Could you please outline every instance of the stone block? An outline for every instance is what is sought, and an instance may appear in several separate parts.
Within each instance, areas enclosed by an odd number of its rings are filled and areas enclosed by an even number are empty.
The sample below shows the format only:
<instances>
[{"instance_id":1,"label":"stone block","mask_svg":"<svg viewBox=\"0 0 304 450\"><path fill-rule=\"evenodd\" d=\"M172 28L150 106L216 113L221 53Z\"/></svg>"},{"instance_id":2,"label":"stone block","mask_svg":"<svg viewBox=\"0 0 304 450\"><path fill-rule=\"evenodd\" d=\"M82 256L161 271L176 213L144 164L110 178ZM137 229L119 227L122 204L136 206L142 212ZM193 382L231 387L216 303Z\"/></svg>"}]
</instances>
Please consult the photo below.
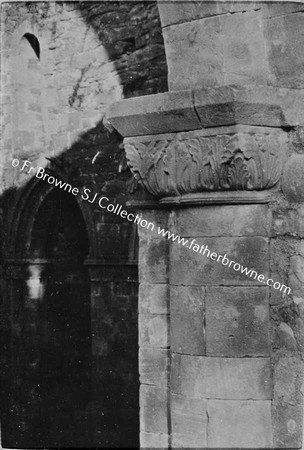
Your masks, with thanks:
<instances>
[{"instance_id":1,"label":"stone block","mask_svg":"<svg viewBox=\"0 0 304 450\"><path fill-rule=\"evenodd\" d=\"M171 380L172 392L180 394L188 397L199 398L230 399L268 399L272 398L272 388L269 358L224 358L193 356L173 354L172 361L172 375Z\"/></svg>"},{"instance_id":2,"label":"stone block","mask_svg":"<svg viewBox=\"0 0 304 450\"><path fill-rule=\"evenodd\" d=\"M185 448L190 447L203 448L207 448L207 425L208 421L207 410L207 400L187 398L181 395L171 394L171 410L172 432L172 444L173 448Z\"/></svg>"},{"instance_id":3,"label":"stone block","mask_svg":"<svg viewBox=\"0 0 304 450\"><path fill-rule=\"evenodd\" d=\"M293 154L288 160L284 168L283 176L282 181L282 190L288 201L295 203L304 203L304 184L302 175L304 168L304 154Z\"/></svg>"},{"instance_id":4,"label":"stone block","mask_svg":"<svg viewBox=\"0 0 304 450\"><path fill-rule=\"evenodd\" d=\"M194 110L192 92L187 90L184 90L176 92L172 92L150 95L146 97L132 98L111 104L108 108L107 115L107 119L123 137L131 136L150 135L164 133L191 130L200 128L200 123Z\"/></svg>"},{"instance_id":5,"label":"stone block","mask_svg":"<svg viewBox=\"0 0 304 450\"><path fill-rule=\"evenodd\" d=\"M140 421L141 431L159 434L168 434L168 429L167 414L168 390L165 388L161 388L154 386L141 385L140 390Z\"/></svg>"},{"instance_id":6,"label":"stone block","mask_svg":"<svg viewBox=\"0 0 304 450\"><path fill-rule=\"evenodd\" d=\"M275 237L285 235L295 235L300 234L302 237L303 230L303 226L301 223L303 219L303 215L304 207L296 208L296 209L286 208L279 208L274 211L272 216L273 218L272 223L271 236Z\"/></svg>"},{"instance_id":7,"label":"stone block","mask_svg":"<svg viewBox=\"0 0 304 450\"><path fill-rule=\"evenodd\" d=\"M154 239L149 242L141 240L139 248L139 279L140 283L166 283L168 279L168 242L163 240L158 240Z\"/></svg>"},{"instance_id":8,"label":"stone block","mask_svg":"<svg viewBox=\"0 0 304 450\"><path fill-rule=\"evenodd\" d=\"M138 225L138 234L140 239L150 240L151 239L164 239L158 233L158 227L162 228L167 229L168 226L169 214L167 211L157 210L153 210L149 211L145 210L138 215L142 215L142 219L145 219L148 223L152 223L155 227L149 226L143 227Z\"/></svg>"},{"instance_id":9,"label":"stone block","mask_svg":"<svg viewBox=\"0 0 304 450\"><path fill-rule=\"evenodd\" d=\"M294 245L293 239L289 239L283 236L275 239L271 239L270 244L270 277L275 282L279 282L287 287L282 286L282 290L271 288L270 291L270 304L272 305L279 304L285 301L290 293L288 287L289 286L294 296L302 295L303 287L303 282L302 278L303 268L301 263L302 255L292 256L298 253L297 249Z\"/></svg>"},{"instance_id":10,"label":"stone block","mask_svg":"<svg viewBox=\"0 0 304 450\"><path fill-rule=\"evenodd\" d=\"M164 284L159 284L141 283L139 286L139 301L138 305L140 314L168 314L169 294L169 289L168 285Z\"/></svg>"},{"instance_id":11,"label":"stone block","mask_svg":"<svg viewBox=\"0 0 304 450\"><path fill-rule=\"evenodd\" d=\"M208 429L208 444L207 448L248 448L255 449L262 448L264 449L273 447L272 440L271 401L245 401L209 400L207 410L209 420Z\"/></svg>"},{"instance_id":12,"label":"stone block","mask_svg":"<svg viewBox=\"0 0 304 450\"><path fill-rule=\"evenodd\" d=\"M289 354L283 355L274 361L273 375L274 391L273 389L274 400L274 404L289 405L303 404L303 394L301 391L301 387L303 383L304 365L300 358L296 356L294 352L290 351Z\"/></svg>"},{"instance_id":13,"label":"stone block","mask_svg":"<svg viewBox=\"0 0 304 450\"><path fill-rule=\"evenodd\" d=\"M194 103L201 122L204 127L232 125L234 124L255 125L266 127L277 127L291 125L298 125L303 123L304 115L301 105L303 102L304 93L301 89L295 92L294 90L269 86L246 86L239 84L211 87L201 89L194 90ZM283 135L285 133L281 130L278 132Z\"/></svg>"},{"instance_id":14,"label":"stone block","mask_svg":"<svg viewBox=\"0 0 304 450\"><path fill-rule=\"evenodd\" d=\"M189 208L177 210L175 214L176 218L175 232L181 236L199 237L216 236L224 237L225 236L266 236L269 234L270 222L270 213L267 205L220 205L216 206L205 206L201 208Z\"/></svg>"},{"instance_id":15,"label":"stone block","mask_svg":"<svg viewBox=\"0 0 304 450\"><path fill-rule=\"evenodd\" d=\"M193 250L194 246L190 249L175 242L170 244L170 280L171 284L180 285L204 285L215 284L238 285L257 285L261 284L256 277L260 274L264 275L266 281L269 271L269 261L268 239L261 237L232 237L219 238L196 238L196 244L200 247L204 245L203 251L200 253ZM235 262L244 268L253 269L257 274L250 276L233 269ZM226 256L228 262L227 266L222 264L223 258L218 261L215 259L210 259L213 252L219 255ZM191 240L189 239L187 245L190 245ZM208 249L210 253L209 258L207 257L208 253ZM235 269L240 268L236 264ZM214 254L212 258L216 258Z\"/></svg>"},{"instance_id":16,"label":"stone block","mask_svg":"<svg viewBox=\"0 0 304 450\"><path fill-rule=\"evenodd\" d=\"M273 416L274 448L302 448L303 421L303 405L292 405L286 404L282 405L278 404L273 404Z\"/></svg>"},{"instance_id":17,"label":"stone block","mask_svg":"<svg viewBox=\"0 0 304 450\"><path fill-rule=\"evenodd\" d=\"M140 447L143 449L164 449L164 450L168 448L169 440L169 438L167 434L156 433L152 433L140 432Z\"/></svg>"},{"instance_id":18,"label":"stone block","mask_svg":"<svg viewBox=\"0 0 304 450\"><path fill-rule=\"evenodd\" d=\"M153 348L146 348L142 349L139 349L139 366L140 380L141 384L146 384L160 386L167 386L168 382L168 376L167 371L169 354L168 350Z\"/></svg>"},{"instance_id":19,"label":"stone block","mask_svg":"<svg viewBox=\"0 0 304 450\"><path fill-rule=\"evenodd\" d=\"M170 289L170 326L171 348L173 352L197 355L205 355L205 296L205 288L194 286L172 286Z\"/></svg>"},{"instance_id":20,"label":"stone block","mask_svg":"<svg viewBox=\"0 0 304 450\"><path fill-rule=\"evenodd\" d=\"M268 356L270 352L269 325L269 288L265 287L237 287L207 287L206 292L206 356L213 356L241 357L245 356Z\"/></svg>"},{"instance_id":21,"label":"stone block","mask_svg":"<svg viewBox=\"0 0 304 450\"><path fill-rule=\"evenodd\" d=\"M275 81L275 85L291 88L304 88L303 71L303 61L302 50L304 43L304 37L301 31L303 29L304 21L303 12L298 13L282 15L277 17L273 17L264 21L265 27L265 34L267 49L269 57L269 64L272 77Z\"/></svg>"},{"instance_id":22,"label":"stone block","mask_svg":"<svg viewBox=\"0 0 304 450\"><path fill-rule=\"evenodd\" d=\"M168 315L147 315L139 314L139 343L140 347L147 347L168 348Z\"/></svg>"},{"instance_id":23,"label":"stone block","mask_svg":"<svg viewBox=\"0 0 304 450\"><path fill-rule=\"evenodd\" d=\"M290 286L292 289L294 295L301 295L301 292L303 292L304 277L303 273L304 265L304 255L300 253L301 254L293 255L290 258L290 263L289 282Z\"/></svg>"},{"instance_id":24,"label":"stone block","mask_svg":"<svg viewBox=\"0 0 304 450\"><path fill-rule=\"evenodd\" d=\"M190 87L204 87L224 84L224 79L222 67L223 54L220 19L219 17L212 17L207 20L201 19L186 23L171 26L163 29L163 33L167 57L169 90L187 89Z\"/></svg>"},{"instance_id":25,"label":"stone block","mask_svg":"<svg viewBox=\"0 0 304 450\"><path fill-rule=\"evenodd\" d=\"M223 41L223 62L224 84L231 84L236 83L245 84L267 84L270 75L267 58L267 54L263 32L263 27L262 16L253 10L242 14L224 15L220 16L220 24Z\"/></svg>"}]
</instances>

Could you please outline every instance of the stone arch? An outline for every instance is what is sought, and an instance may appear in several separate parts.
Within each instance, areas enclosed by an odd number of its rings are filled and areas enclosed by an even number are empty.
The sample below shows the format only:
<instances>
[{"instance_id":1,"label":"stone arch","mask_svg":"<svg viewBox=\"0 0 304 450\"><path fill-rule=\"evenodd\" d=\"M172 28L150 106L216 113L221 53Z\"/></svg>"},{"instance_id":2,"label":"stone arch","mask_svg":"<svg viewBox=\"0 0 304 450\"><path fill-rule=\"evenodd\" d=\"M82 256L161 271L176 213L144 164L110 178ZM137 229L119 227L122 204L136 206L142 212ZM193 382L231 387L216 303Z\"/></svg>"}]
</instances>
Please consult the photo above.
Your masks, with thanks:
<instances>
[{"instance_id":1,"label":"stone arch","mask_svg":"<svg viewBox=\"0 0 304 450\"><path fill-rule=\"evenodd\" d=\"M46 198L54 189L58 189L46 182L33 177L28 184L18 191L14 197L13 204L10 210L10 214L7 218L7 230L9 230L6 242L6 250L7 258L13 258L22 259L30 257L28 252L33 228L36 216L39 209ZM82 201L80 195L74 197L76 201L84 219L89 240L89 251L86 259L92 259L96 256L97 244L97 239L96 230L92 213L92 210L85 201ZM57 168L51 167L47 172L52 173L56 179L60 179L67 183L71 183L70 178L64 171Z\"/></svg>"}]
</instances>

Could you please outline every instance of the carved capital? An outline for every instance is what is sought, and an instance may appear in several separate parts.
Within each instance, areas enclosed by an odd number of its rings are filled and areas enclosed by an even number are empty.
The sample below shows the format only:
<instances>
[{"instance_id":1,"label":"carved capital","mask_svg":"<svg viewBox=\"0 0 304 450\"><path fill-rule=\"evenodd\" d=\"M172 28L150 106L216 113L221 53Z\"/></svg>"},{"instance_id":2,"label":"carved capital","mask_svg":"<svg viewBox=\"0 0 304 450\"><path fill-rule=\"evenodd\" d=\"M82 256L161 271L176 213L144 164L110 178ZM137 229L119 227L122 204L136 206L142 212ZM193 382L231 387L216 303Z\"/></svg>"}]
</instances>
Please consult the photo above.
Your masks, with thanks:
<instances>
[{"instance_id":1,"label":"carved capital","mask_svg":"<svg viewBox=\"0 0 304 450\"><path fill-rule=\"evenodd\" d=\"M134 175L143 185L149 193L158 198L208 191L239 190L263 190L272 188L279 181L286 156L287 137L283 130L273 130L269 128L240 126L222 128L215 130L200 130L186 133L130 138L126 138L124 142L129 165Z\"/></svg>"}]
</instances>

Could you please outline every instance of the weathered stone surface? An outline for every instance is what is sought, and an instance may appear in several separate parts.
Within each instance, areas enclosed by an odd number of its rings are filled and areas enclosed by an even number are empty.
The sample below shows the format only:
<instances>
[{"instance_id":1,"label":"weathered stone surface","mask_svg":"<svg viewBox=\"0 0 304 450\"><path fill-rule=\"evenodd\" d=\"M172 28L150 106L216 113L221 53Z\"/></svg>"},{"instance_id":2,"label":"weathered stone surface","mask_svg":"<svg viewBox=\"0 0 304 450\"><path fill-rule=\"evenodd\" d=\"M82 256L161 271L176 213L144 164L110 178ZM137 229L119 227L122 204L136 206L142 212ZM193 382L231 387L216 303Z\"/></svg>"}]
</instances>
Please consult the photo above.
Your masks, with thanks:
<instances>
[{"instance_id":1,"label":"weathered stone surface","mask_svg":"<svg viewBox=\"0 0 304 450\"><path fill-rule=\"evenodd\" d=\"M289 354L283 355L274 361L273 377L274 383L274 404L289 405L295 405L297 404L302 405L303 399L302 387L303 383L304 363L293 352L289 352Z\"/></svg>"},{"instance_id":2,"label":"weathered stone surface","mask_svg":"<svg viewBox=\"0 0 304 450\"><path fill-rule=\"evenodd\" d=\"M250 11L243 14L223 15L220 18L220 23L223 40L223 65L222 69L224 78L224 84L240 83L241 84L268 84L269 80L269 70L264 38L263 33L263 24L260 15L253 11Z\"/></svg>"},{"instance_id":3,"label":"weathered stone surface","mask_svg":"<svg viewBox=\"0 0 304 450\"><path fill-rule=\"evenodd\" d=\"M153 95L148 97L146 101L141 98L134 98L115 103L109 106L107 113L107 119L120 133L123 137L130 136L148 135L169 132L173 132L189 130L200 128L200 123L195 112L193 104L193 97L191 91L186 90L182 91L174 92Z\"/></svg>"},{"instance_id":4,"label":"weathered stone surface","mask_svg":"<svg viewBox=\"0 0 304 450\"><path fill-rule=\"evenodd\" d=\"M269 288L265 287L232 287L206 287L206 356L231 356L235 357L250 356L269 356L270 350L269 325Z\"/></svg>"},{"instance_id":5,"label":"weathered stone surface","mask_svg":"<svg viewBox=\"0 0 304 450\"><path fill-rule=\"evenodd\" d=\"M301 279L303 270L302 269L302 258L301 254L298 254L298 247L291 238L285 238L283 235L270 240L270 278L276 282L280 282L282 286L278 289L270 288L270 304L273 305L283 303L290 295L290 291L291 289L292 295L301 296L303 287Z\"/></svg>"},{"instance_id":6,"label":"weathered stone surface","mask_svg":"<svg viewBox=\"0 0 304 450\"><path fill-rule=\"evenodd\" d=\"M280 322L280 323L275 329L275 335L273 339L273 346L281 348L284 347L289 350L293 351L297 351L297 343L293 329L286 323L284 322ZM290 314L290 319L292 316L292 314Z\"/></svg>"},{"instance_id":7,"label":"weathered stone surface","mask_svg":"<svg viewBox=\"0 0 304 450\"><path fill-rule=\"evenodd\" d=\"M154 349L145 348L143 349L139 349L139 364L140 382L143 384L149 384L159 386L167 386L168 382L168 376L167 371L169 354L168 350L160 349L152 348Z\"/></svg>"},{"instance_id":8,"label":"weathered stone surface","mask_svg":"<svg viewBox=\"0 0 304 450\"><path fill-rule=\"evenodd\" d=\"M168 326L168 315L156 315L148 314L150 315L139 314L139 343L140 347L147 347L168 348L169 333Z\"/></svg>"},{"instance_id":9,"label":"weathered stone surface","mask_svg":"<svg viewBox=\"0 0 304 450\"><path fill-rule=\"evenodd\" d=\"M216 236L268 236L270 227L270 220L271 218L269 209L267 205L223 205L219 206L206 206L202 208L195 208L177 209L175 212L175 232L181 236L199 237Z\"/></svg>"},{"instance_id":10,"label":"weathered stone surface","mask_svg":"<svg viewBox=\"0 0 304 450\"><path fill-rule=\"evenodd\" d=\"M269 5L261 3L253 7L253 3L242 6L242 2L232 3L225 5L221 2L210 2L203 5L193 2L185 2L179 9L173 4L165 4L161 4L160 8L169 69L169 88L174 90L188 88L192 86L209 86L233 83L250 84L272 84L294 88L303 87L301 75L303 68L300 50L303 38L296 30L300 30L303 23L302 13L296 11L303 9L294 2L280 10L280 5L273 4ZM182 53L186 58L178 58L180 42L182 47ZM212 31L208 34L209 26ZM280 52L281 46L285 50ZM204 69L204 64L209 70Z\"/></svg>"},{"instance_id":11,"label":"weathered stone surface","mask_svg":"<svg viewBox=\"0 0 304 450\"><path fill-rule=\"evenodd\" d=\"M205 355L205 288L194 286L172 286L170 289L170 324L171 348L173 352L197 355Z\"/></svg>"},{"instance_id":12,"label":"weathered stone surface","mask_svg":"<svg viewBox=\"0 0 304 450\"><path fill-rule=\"evenodd\" d=\"M214 16L207 19L200 19L167 27L163 29L168 65L169 90L174 90L197 86L202 87L233 83L250 84L266 84L269 80L269 70L264 41L261 17L252 11L245 14L225 15ZM181 51L184 56L182 65L180 58Z\"/></svg>"},{"instance_id":13,"label":"weathered stone surface","mask_svg":"<svg viewBox=\"0 0 304 450\"><path fill-rule=\"evenodd\" d=\"M139 314L168 314L169 294L169 289L167 285L163 284L159 284L141 283L139 286Z\"/></svg>"},{"instance_id":14,"label":"weathered stone surface","mask_svg":"<svg viewBox=\"0 0 304 450\"><path fill-rule=\"evenodd\" d=\"M180 23L188 22L213 16L229 15L239 13L243 14L250 11L255 11L256 15L260 15L260 10L264 18L274 17L278 15L282 16L299 11L303 11L303 4L294 2L287 3L277 2L245 2L241 1L233 2L224 2L208 1L204 3L193 1L184 1L178 2L178 8L175 2L170 2L158 1L158 7L160 12L162 27L173 25Z\"/></svg>"},{"instance_id":15,"label":"weathered stone surface","mask_svg":"<svg viewBox=\"0 0 304 450\"><path fill-rule=\"evenodd\" d=\"M259 5L258 6L262 8L263 17L266 18L270 18L278 16L284 16L289 14L293 14L297 12L302 11L304 10L302 2L296 2L292 1L287 3L283 2L267 2L259 3Z\"/></svg>"},{"instance_id":16,"label":"weathered stone surface","mask_svg":"<svg viewBox=\"0 0 304 450\"><path fill-rule=\"evenodd\" d=\"M161 388L153 386L141 385L140 390L140 423L141 431L145 432L166 434L168 433L167 414L167 401L168 392L166 388Z\"/></svg>"},{"instance_id":17,"label":"weathered stone surface","mask_svg":"<svg viewBox=\"0 0 304 450\"><path fill-rule=\"evenodd\" d=\"M141 448L151 449L155 448L160 449L167 449L168 447L169 439L168 435L159 433L152 433L140 432L140 444Z\"/></svg>"},{"instance_id":18,"label":"weathered stone surface","mask_svg":"<svg viewBox=\"0 0 304 450\"><path fill-rule=\"evenodd\" d=\"M139 251L139 281L147 283L166 283L168 278L168 242L166 241L153 239L149 242L141 240Z\"/></svg>"},{"instance_id":19,"label":"weathered stone surface","mask_svg":"<svg viewBox=\"0 0 304 450\"><path fill-rule=\"evenodd\" d=\"M290 258L290 262L288 282L292 290L292 294L295 296L302 296L303 290L304 279L303 272L304 264L303 239L302 244L297 246L297 253L292 255Z\"/></svg>"},{"instance_id":20,"label":"weathered stone surface","mask_svg":"<svg viewBox=\"0 0 304 450\"><path fill-rule=\"evenodd\" d=\"M172 443L173 447L182 448L194 447L199 448L207 448L207 426L208 422L207 409L207 400L195 399L185 397L180 395L172 394L171 397L172 435Z\"/></svg>"},{"instance_id":21,"label":"weathered stone surface","mask_svg":"<svg viewBox=\"0 0 304 450\"><path fill-rule=\"evenodd\" d=\"M161 235L158 234L158 227L162 228L167 229L170 215L169 211L157 210L144 210L138 214L149 223L153 223L155 225L154 227L148 226L147 227L139 226L137 227L138 231L139 238L144 240L157 239L163 239Z\"/></svg>"},{"instance_id":22,"label":"weathered stone surface","mask_svg":"<svg viewBox=\"0 0 304 450\"><path fill-rule=\"evenodd\" d=\"M273 417L274 431L273 429L274 437L274 448L302 448L302 438L303 410L303 405L293 405L285 404L283 405L273 405Z\"/></svg>"},{"instance_id":23,"label":"weathered stone surface","mask_svg":"<svg viewBox=\"0 0 304 450\"><path fill-rule=\"evenodd\" d=\"M191 356L174 354L172 358L172 375L171 380L172 392L195 398L234 399L272 399L272 387L270 369L270 362L268 358L224 358Z\"/></svg>"},{"instance_id":24,"label":"weathered stone surface","mask_svg":"<svg viewBox=\"0 0 304 450\"><path fill-rule=\"evenodd\" d=\"M293 206L288 205L288 207L284 208L278 208L273 211L272 219L271 236L289 235L293 236L298 235L303 237L302 233L304 229L302 221L303 219L304 205L298 205L291 205Z\"/></svg>"},{"instance_id":25,"label":"weathered stone surface","mask_svg":"<svg viewBox=\"0 0 304 450\"><path fill-rule=\"evenodd\" d=\"M237 401L213 400L208 402L207 408L209 421L208 426L208 448L249 448L253 449L262 448L272 448L272 435L271 408L271 401Z\"/></svg>"},{"instance_id":26,"label":"weathered stone surface","mask_svg":"<svg viewBox=\"0 0 304 450\"><path fill-rule=\"evenodd\" d=\"M203 3L195 1L189 1L179 2L178 6L177 8L175 2L166 2L160 1L158 4L161 18L162 28L170 25L174 25L178 23L188 22L213 16L249 11L258 7L260 8L263 4L255 2L228 2L230 3L210 1Z\"/></svg>"},{"instance_id":27,"label":"weathered stone surface","mask_svg":"<svg viewBox=\"0 0 304 450\"><path fill-rule=\"evenodd\" d=\"M222 41L220 33L220 21L219 17L212 17L206 21L202 19L187 23L171 26L163 29L163 33L166 51L168 67L168 72L169 90L183 89L195 86L198 87L220 85L224 85L224 79L222 69L223 54Z\"/></svg>"},{"instance_id":28,"label":"weathered stone surface","mask_svg":"<svg viewBox=\"0 0 304 450\"><path fill-rule=\"evenodd\" d=\"M303 71L303 59L301 51L304 44L304 37L300 31L303 27L304 21L303 13L299 12L292 14L283 14L280 16L271 18L265 22L265 34L269 55L269 62L271 73L276 85L293 88L304 88L304 83L302 75Z\"/></svg>"},{"instance_id":29,"label":"weathered stone surface","mask_svg":"<svg viewBox=\"0 0 304 450\"><path fill-rule=\"evenodd\" d=\"M302 174L304 169L304 155L298 154L293 154L288 160L284 168L282 183L283 192L288 200L288 201L296 203L304 203L304 183Z\"/></svg>"},{"instance_id":30,"label":"weathered stone surface","mask_svg":"<svg viewBox=\"0 0 304 450\"><path fill-rule=\"evenodd\" d=\"M239 271L233 270L233 264L224 266L220 261L210 259L212 252L214 252L218 255L225 255L230 260L242 265L249 269L253 269L259 274L263 274L266 280L269 271L268 252L268 240L262 237L228 238L197 238L196 242L199 246L206 245L201 253L194 252L193 250L174 242L170 244L170 283L177 285L208 285L212 284L241 285L261 285L256 278L247 276ZM210 252L210 258L207 257L209 251L205 251L207 245Z\"/></svg>"}]
</instances>

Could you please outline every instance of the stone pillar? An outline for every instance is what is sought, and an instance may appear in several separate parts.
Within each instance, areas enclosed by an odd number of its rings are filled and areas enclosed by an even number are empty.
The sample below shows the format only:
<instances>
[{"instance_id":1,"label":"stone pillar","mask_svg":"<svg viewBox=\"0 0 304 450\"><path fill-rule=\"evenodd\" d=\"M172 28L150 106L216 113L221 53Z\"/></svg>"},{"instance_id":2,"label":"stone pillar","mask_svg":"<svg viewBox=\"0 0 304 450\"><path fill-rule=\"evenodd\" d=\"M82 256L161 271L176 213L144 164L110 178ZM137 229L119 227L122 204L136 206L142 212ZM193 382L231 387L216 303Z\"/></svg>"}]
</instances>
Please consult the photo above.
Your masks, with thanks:
<instances>
[{"instance_id":1,"label":"stone pillar","mask_svg":"<svg viewBox=\"0 0 304 450\"><path fill-rule=\"evenodd\" d=\"M144 218L155 225L152 231L139 226L140 242L140 272L139 313L141 436L141 447L248 448L301 448L303 415L302 396L304 299L303 290L304 182L304 141L301 127L304 123L303 90L292 84L297 82L288 68L282 77L276 72L280 85L270 86L271 69L280 63L264 50L270 42L265 31L265 20L280 16L278 9L245 7L229 4L186 2L177 6L173 3L159 3L168 59L170 92L126 100L112 105L108 112L108 119L123 136L128 160L133 173L148 194L137 206ZM168 239L157 232L162 228L179 237ZM244 63L237 65L234 50L244 56ZM282 25L295 40L287 19ZM241 267L255 270L256 275L248 276ZM296 11L293 20L300 20ZM224 86L213 84L237 83Z\"/></svg>"}]
</instances>

